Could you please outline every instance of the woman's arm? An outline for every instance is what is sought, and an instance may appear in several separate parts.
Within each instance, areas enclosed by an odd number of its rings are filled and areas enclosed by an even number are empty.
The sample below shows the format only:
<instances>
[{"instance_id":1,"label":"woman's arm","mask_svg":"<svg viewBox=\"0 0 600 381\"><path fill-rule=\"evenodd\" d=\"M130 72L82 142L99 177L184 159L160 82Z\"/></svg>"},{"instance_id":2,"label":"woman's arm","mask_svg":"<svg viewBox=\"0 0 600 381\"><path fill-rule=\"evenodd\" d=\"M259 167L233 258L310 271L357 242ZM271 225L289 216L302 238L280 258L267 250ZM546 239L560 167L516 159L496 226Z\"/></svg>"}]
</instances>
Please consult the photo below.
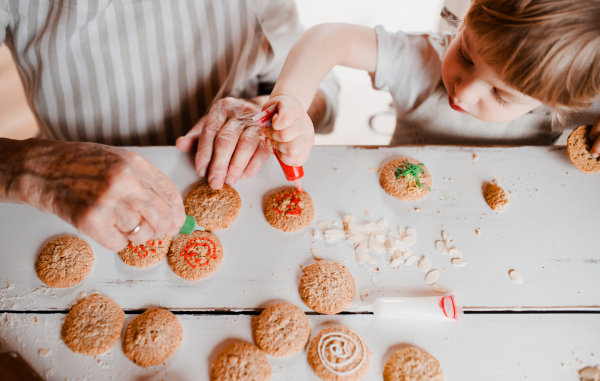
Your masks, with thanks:
<instances>
[{"instance_id":1,"label":"woman's arm","mask_svg":"<svg viewBox=\"0 0 600 381\"><path fill-rule=\"evenodd\" d=\"M98 242L111 250L118 251L125 247L128 239L138 244L167 233L174 236L185 222L185 213L181 196L170 179L139 154L120 148L91 143L62 142L37 139L31 139L20 141L0 138L0 202L25 203L45 212L52 213L75 226L82 233L89 235ZM127 235L139 225L141 229L135 234Z\"/></svg>"}]
</instances>

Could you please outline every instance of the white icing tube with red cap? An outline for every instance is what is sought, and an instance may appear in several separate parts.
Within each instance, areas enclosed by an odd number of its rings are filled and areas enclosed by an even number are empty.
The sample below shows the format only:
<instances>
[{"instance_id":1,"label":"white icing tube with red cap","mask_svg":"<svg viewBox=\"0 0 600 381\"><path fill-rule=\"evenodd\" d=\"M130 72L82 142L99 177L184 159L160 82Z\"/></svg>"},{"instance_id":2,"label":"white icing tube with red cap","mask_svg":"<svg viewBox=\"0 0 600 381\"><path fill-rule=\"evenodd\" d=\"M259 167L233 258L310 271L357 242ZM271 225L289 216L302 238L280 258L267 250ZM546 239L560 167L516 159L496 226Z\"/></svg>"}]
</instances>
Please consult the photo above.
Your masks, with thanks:
<instances>
[{"instance_id":1,"label":"white icing tube with red cap","mask_svg":"<svg viewBox=\"0 0 600 381\"><path fill-rule=\"evenodd\" d=\"M417 297L391 298L380 298L376 299L373 305L373 312L375 316L382 319L405 320L439 321L454 322L458 322L459 308L456 306L454 294L449 296Z\"/></svg>"}]
</instances>

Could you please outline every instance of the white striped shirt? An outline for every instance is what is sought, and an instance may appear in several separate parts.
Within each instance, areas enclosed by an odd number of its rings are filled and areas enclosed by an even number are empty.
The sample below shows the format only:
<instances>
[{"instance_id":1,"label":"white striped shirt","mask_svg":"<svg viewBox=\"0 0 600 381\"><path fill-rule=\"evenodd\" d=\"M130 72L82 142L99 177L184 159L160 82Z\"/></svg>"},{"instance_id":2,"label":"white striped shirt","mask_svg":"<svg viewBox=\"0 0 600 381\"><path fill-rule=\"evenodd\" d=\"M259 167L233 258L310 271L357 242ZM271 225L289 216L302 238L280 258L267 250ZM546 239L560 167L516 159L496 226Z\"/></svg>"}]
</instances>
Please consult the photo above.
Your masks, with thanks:
<instances>
[{"instance_id":1,"label":"white striped shirt","mask_svg":"<svg viewBox=\"0 0 600 381\"><path fill-rule=\"evenodd\" d=\"M260 91L275 82L290 48L303 31L292 0L0 0L0 43L6 42L11 51L24 86L28 102L37 120L43 137L60 140L97 142L114 145L171 145L194 126L216 100L229 96L247 98L270 92ZM326 119L322 125L332 126L337 106L338 84L332 76L320 85L328 104Z\"/></svg>"}]
</instances>

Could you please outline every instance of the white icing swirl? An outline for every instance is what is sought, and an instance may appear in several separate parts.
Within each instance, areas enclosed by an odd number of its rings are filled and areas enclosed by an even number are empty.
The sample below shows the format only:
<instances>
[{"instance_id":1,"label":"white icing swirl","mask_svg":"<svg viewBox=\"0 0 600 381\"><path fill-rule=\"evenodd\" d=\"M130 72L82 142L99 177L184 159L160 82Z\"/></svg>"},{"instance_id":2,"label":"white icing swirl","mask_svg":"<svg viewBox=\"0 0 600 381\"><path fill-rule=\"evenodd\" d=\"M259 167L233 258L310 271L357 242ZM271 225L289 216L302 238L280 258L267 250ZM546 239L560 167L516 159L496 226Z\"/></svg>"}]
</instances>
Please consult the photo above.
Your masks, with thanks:
<instances>
[{"instance_id":1,"label":"white icing swirl","mask_svg":"<svg viewBox=\"0 0 600 381\"><path fill-rule=\"evenodd\" d=\"M341 371L334 369L337 368L344 367L353 362L359 354L359 344L350 336L341 332L332 332L323 334L318 343L318 354L322 363L328 370L337 375L342 376L348 375L357 371L363 364L366 358L365 354L366 350L366 347L362 339L357 333L349 329L349 331L355 334L360 339L360 346L362 349L362 359L356 366L346 371ZM326 355L327 350L334 358L344 360L340 362L333 362L328 359ZM348 347L350 341L354 346L354 350L351 354Z\"/></svg>"}]
</instances>

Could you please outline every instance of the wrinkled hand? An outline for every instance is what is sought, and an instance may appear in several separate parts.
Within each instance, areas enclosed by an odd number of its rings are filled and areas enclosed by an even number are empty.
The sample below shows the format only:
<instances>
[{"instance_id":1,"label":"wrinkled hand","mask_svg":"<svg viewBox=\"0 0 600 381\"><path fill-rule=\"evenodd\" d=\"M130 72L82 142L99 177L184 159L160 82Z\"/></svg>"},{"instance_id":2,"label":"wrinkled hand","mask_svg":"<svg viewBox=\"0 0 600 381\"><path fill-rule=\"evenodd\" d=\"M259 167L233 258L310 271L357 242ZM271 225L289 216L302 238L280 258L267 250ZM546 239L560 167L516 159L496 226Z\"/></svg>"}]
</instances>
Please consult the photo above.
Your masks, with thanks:
<instances>
[{"instance_id":1,"label":"wrinkled hand","mask_svg":"<svg viewBox=\"0 0 600 381\"><path fill-rule=\"evenodd\" d=\"M590 132L589 136L591 140L595 141L590 151L592 155L597 159L600 155L600 116L599 116L595 118L594 122L593 127Z\"/></svg>"},{"instance_id":2,"label":"wrinkled hand","mask_svg":"<svg viewBox=\"0 0 600 381\"><path fill-rule=\"evenodd\" d=\"M216 102L205 116L184 136L177 140L176 145L181 151L190 152L196 147L195 167L198 174L202 177L208 175L208 182L211 188L220 189L224 184L233 185L239 180L249 178L258 172L270 157L271 151L265 143L259 139L261 127L252 121L252 117L261 111L260 105L246 100L234 98L225 98Z\"/></svg>"},{"instance_id":3,"label":"wrinkled hand","mask_svg":"<svg viewBox=\"0 0 600 381\"><path fill-rule=\"evenodd\" d=\"M280 152L279 157L285 164L293 166L300 166L307 161L311 150L314 145L315 137L313 122L298 100L292 94L280 94L270 99L263 107L263 110L278 102L278 112L273 116L272 123L272 128L267 128L263 131L267 137L266 140L269 145L274 147Z\"/></svg>"},{"instance_id":4,"label":"wrinkled hand","mask_svg":"<svg viewBox=\"0 0 600 381\"><path fill-rule=\"evenodd\" d=\"M58 142L35 139L28 141L24 156L14 170L13 178L17 179L11 186L11 192L21 193L19 199L43 211L53 213L77 227L80 232L88 235L110 250L119 251L127 245L128 238L137 245L167 233L174 236L186 220L181 196L169 178L139 154L120 148L88 143L76 143ZM141 229L136 233L128 236L123 232L132 232L141 222Z\"/></svg>"}]
</instances>

